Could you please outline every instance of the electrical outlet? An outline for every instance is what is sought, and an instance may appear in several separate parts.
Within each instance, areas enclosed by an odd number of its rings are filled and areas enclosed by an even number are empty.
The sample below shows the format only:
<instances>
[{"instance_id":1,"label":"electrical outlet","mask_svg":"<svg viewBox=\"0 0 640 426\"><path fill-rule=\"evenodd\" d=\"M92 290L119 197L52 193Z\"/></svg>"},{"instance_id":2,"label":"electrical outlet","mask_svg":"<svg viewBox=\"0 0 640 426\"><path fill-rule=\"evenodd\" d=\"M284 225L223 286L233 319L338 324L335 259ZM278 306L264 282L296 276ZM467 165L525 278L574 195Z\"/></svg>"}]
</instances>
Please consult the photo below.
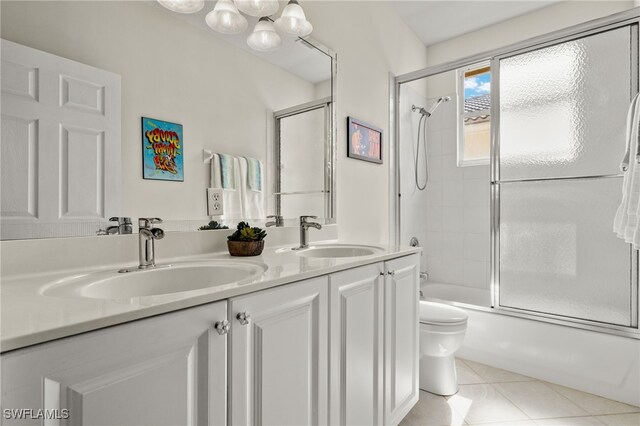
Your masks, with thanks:
<instances>
[{"instance_id":1,"label":"electrical outlet","mask_svg":"<svg viewBox=\"0 0 640 426\"><path fill-rule=\"evenodd\" d=\"M219 216L224 214L223 193L223 189L219 188L207 188L207 210L208 216Z\"/></svg>"}]
</instances>

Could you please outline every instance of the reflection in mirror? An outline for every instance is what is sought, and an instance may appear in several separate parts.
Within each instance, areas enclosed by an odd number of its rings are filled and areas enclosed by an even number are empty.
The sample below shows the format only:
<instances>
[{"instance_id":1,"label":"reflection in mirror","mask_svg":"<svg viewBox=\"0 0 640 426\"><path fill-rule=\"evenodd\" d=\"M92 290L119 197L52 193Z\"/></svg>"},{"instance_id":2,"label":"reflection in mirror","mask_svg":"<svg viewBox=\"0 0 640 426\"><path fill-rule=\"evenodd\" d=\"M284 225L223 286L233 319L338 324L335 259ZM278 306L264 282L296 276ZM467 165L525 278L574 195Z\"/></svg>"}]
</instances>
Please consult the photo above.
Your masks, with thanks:
<instances>
[{"instance_id":1,"label":"reflection in mirror","mask_svg":"<svg viewBox=\"0 0 640 426\"><path fill-rule=\"evenodd\" d=\"M274 169L276 214L286 218L313 215L330 220L331 216L331 188L327 185L329 172L325 165L330 163L331 150L327 149L328 144L324 143L330 136L331 98L326 98L321 100L279 111L274 114L275 124L275 145L274 149L276 170Z\"/></svg>"},{"instance_id":2,"label":"reflection in mirror","mask_svg":"<svg viewBox=\"0 0 640 426\"><path fill-rule=\"evenodd\" d=\"M53 85L52 93L40 91L36 97L41 101L82 105L92 92L98 106L96 113L80 108L86 119L75 122L64 132L61 127L27 111L18 111L2 120L13 120L13 131L2 135L3 196L1 238L13 239L95 235L98 230L107 228L112 217L158 217L163 218L165 230L192 231L220 216L207 216L207 189L210 185L210 164L203 163L203 150L257 159L263 163L265 188L272 188L275 180L271 167L274 123L273 112L334 96L336 57L330 50L310 39L284 43L278 51L257 53L246 48L246 34L240 36L243 49L209 29L203 21L197 25L151 1L138 2L122 1L75 2L71 1L1 1L1 38L121 78L121 92L119 133L116 137L96 121L101 105L108 111L116 98L98 84ZM141 116L183 125L184 183L142 179L142 157ZM6 76L15 76L17 84L32 84L27 91L36 89L49 74L35 71L41 67L25 59L6 60L3 48L2 110L7 112L6 102L15 101L26 108L37 100L19 96L14 89L6 87ZM4 199L6 182L24 179L30 191L16 190L24 215L6 214L17 205ZM19 145L10 143L22 135L21 167L6 167ZM335 113L332 107L329 131L323 145L331 145L335 139ZM101 184L116 185L117 200L106 200ZM265 193L265 214L275 214L274 194ZM89 180L76 174L88 164L93 164ZM232 226L243 217L223 216ZM54 221L40 214L47 209L53 213ZM93 80L75 74L75 80L86 83ZM101 133L117 143L112 150ZM214 8L214 2L206 2L204 14ZM32 124L19 127L25 118L35 119ZM75 202L64 197L76 190ZM86 188L96 189L91 196L84 197ZM68 89L67 98L57 91L60 87ZM327 177L333 177L332 162ZM325 167L324 157L316 157ZM60 208L62 200L69 208ZM19 128L33 131L20 133ZM333 198L333 191L324 202Z\"/></svg>"}]
</instances>

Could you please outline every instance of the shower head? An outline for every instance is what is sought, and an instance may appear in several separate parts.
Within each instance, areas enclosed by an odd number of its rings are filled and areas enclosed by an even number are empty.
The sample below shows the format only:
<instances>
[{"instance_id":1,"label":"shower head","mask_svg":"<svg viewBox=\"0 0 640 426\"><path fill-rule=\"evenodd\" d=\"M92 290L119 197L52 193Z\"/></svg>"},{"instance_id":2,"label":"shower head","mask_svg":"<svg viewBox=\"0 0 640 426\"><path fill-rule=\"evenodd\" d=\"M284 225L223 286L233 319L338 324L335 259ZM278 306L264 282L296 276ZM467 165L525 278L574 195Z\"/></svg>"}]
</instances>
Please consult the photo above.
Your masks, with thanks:
<instances>
[{"instance_id":1,"label":"shower head","mask_svg":"<svg viewBox=\"0 0 640 426\"><path fill-rule=\"evenodd\" d=\"M427 117L431 114L424 109L426 108L415 106L417 105L412 105L412 109L411 107L412 112L416 112L416 111L422 115Z\"/></svg>"}]
</instances>

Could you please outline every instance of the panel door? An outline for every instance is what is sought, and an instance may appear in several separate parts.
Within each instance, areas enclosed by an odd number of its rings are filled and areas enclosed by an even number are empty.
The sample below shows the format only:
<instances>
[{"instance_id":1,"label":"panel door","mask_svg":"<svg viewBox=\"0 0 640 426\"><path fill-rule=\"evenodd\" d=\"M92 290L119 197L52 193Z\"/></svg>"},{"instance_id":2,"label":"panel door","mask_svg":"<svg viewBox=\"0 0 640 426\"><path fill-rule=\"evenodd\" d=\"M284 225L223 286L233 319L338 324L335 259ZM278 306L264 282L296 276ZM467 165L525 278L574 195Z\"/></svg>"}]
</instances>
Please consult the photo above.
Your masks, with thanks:
<instances>
[{"instance_id":1,"label":"panel door","mask_svg":"<svg viewBox=\"0 0 640 426\"><path fill-rule=\"evenodd\" d=\"M397 425L402 419L418 401L419 343L419 256L416 254L385 262L386 275L385 284L385 389L384 393L385 403L385 413L384 424L389 425Z\"/></svg>"},{"instance_id":2,"label":"panel door","mask_svg":"<svg viewBox=\"0 0 640 426\"><path fill-rule=\"evenodd\" d=\"M85 225L103 223L110 217L120 215L120 185L121 81L119 75L8 41L2 39L1 84L1 191L3 195L1 203L2 235L3 239L67 236L78 232L78 221ZM56 228L45 235L40 234L38 223L56 224Z\"/></svg>"},{"instance_id":3,"label":"panel door","mask_svg":"<svg viewBox=\"0 0 640 426\"><path fill-rule=\"evenodd\" d=\"M217 303L112 327L11 352L2 355L2 409L18 410L7 420L7 412L3 412L5 425L167 425L226 424L226 335L220 335L214 328L215 322L227 319L226 302ZM32 412L18 411L31 408Z\"/></svg>"},{"instance_id":4,"label":"panel door","mask_svg":"<svg viewBox=\"0 0 640 426\"><path fill-rule=\"evenodd\" d=\"M328 375L328 277L320 277L281 287L231 299L229 303L229 313L232 329L230 336L230 425L327 425L328 404L327 399ZM249 315L245 321L237 320L239 315Z\"/></svg>"},{"instance_id":5,"label":"panel door","mask_svg":"<svg viewBox=\"0 0 640 426\"><path fill-rule=\"evenodd\" d=\"M381 425L383 421L383 327L384 265L380 263L330 274L330 332L331 336L330 425Z\"/></svg>"}]
</instances>

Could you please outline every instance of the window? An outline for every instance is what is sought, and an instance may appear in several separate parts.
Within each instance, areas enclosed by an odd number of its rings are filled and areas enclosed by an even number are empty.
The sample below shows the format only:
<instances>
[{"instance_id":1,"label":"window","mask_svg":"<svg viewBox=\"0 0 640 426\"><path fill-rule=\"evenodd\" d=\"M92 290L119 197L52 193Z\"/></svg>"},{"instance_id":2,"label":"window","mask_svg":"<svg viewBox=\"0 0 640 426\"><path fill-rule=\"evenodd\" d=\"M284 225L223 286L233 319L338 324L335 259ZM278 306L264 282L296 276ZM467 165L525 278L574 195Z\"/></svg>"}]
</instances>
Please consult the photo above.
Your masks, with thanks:
<instances>
[{"instance_id":1,"label":"window","mask_svg":"<svg viewBox=\"0 0 640 426\"><path fill-rule=\"evenodd\" d=\"M458 70L458 97L459 101L458 128L458 166L484 165L489 164L491 134L490 130L491 80L491 71L487 62L463 68Z\"/></svg>"}]
</instances>

